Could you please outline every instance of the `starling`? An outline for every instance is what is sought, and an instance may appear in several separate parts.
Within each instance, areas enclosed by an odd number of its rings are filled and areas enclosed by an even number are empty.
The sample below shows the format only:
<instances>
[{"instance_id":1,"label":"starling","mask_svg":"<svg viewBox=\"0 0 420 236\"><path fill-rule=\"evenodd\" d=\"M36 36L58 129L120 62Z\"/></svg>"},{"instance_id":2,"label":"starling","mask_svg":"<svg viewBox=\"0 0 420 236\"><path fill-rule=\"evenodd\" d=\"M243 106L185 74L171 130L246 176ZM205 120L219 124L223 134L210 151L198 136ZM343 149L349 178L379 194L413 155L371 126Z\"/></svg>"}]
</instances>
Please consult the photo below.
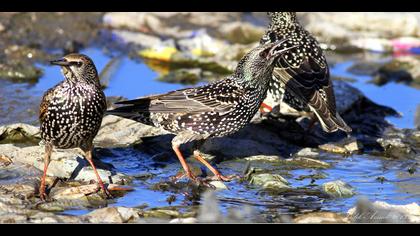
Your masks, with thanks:
<instances>
[{"instance_id":1,"label":"starling","mask_svg":"<svg viewBox=\"0 0 420 236\"><path fill-rule=\"evenodd\" d=\"M245 126L257 112L266 95L269 81L273 71L273 61L280 55L291 48L284 48L284 40L259 46L250 51L240 60L234 73L221 80L204 86L179 90L159 95L146 97L117 103L124 105L106 113L131 119L145 124L162 128L177 135L172 140L172 148L177 156L185 172L182 176L175 177L175 179L185 176L198 183L207 184L192 174L179 148L183 144L195 141L195 145L213 137L222 137L236 132ZM224 176L201 157L197 145L193 156L208 168L215 175L210 178L225 181L231 180L233 176Z\"/></svg>"},{"instance_id":2,"label":"starling","mask_svg":"<svg viewBox=\"0 0 420 236\"><path fill-rule=\"evenodd\" d=\"M277 58L270 83L266 99L261 107L270 109L274 106L278 105L281 107L285 106L297 111L298 116L306 116L313 118L317 117L320 122L322 127L325 132L334 132L341 129L349 134L352 130L344 121L336 111L336 105L332 82L330 79L329 68L323 52L315 38L299 24L295 12L269 12L268 15L272 20L260 43L263 44L269 43L286 38L290 39L286 42L296 47L286 52Z\"/></svg>"},{"instance_id":3,"label":"starling","mask_svg":"<svg viewBox=\"0 0 420 236\"><path fill-rule=\"evenodd\" d=\"M110 196L108 191L105 188L92 160L93 140L99 130L106 107L106 98L101 88L97 71L93 62L90 58L85 55L79 54L70 54L58 60L51 61L51 65L59 65L63 74L65 79L54 87L45 92L40 105L40 112L39 116L40 122L41 137L45 144L44 171L39 191L41 200L46 200L45 185L45 179L53 148L65 149L74 148L79 148L84 151L85 157L92 167L95 173L102 191L108 196Z\"/></svg>"}]
</instances>

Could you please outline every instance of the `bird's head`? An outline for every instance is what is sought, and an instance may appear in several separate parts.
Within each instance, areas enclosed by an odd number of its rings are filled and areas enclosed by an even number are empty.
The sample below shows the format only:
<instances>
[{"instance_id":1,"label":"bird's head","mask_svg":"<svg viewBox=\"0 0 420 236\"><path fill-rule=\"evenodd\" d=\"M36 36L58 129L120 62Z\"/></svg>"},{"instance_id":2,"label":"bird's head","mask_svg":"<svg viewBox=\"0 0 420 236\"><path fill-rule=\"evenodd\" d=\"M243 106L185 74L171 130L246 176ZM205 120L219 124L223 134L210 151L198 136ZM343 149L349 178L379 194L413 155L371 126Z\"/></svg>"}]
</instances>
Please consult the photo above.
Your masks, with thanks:
<instances>
[{"instance_id":1,"label":"bird's head","mask_svg":"<svg viewBox=\"0 0 420 236\"><path fill-rule=\"evenodd\" d=\"M87 56L82 54L72 53L74 54L69 54L60 59L51 61L50 64L61 66L62 72L65 78L73 82L84 82L98 84L99 80L98 74L95 66L92 60Z\"/></svg>"},{"instance_id":2,"label":"bird's head","mask_svg":"<svg viewBox=\"0 0 420 236\"><path fill-rule=\"evenodd\" d=\"M274 65L275 60L282 54L297 46L290 46L287 42L288 38L271 43L260 45L247 53L239 62L235 72L236 77L241 79L243 81L254 81L259 83L266 80L270 79L273 71Z\"/></svg>"},{"instance_id":3,"label":"bird's head","mask_svg":"<svg viewBox=\"0 0 420 236\"><path fill-rule=\"evenodd\" d=\"M295 12L268 12L267 14L271 20L271 24L274 26L281 27L279 28L286 27L287 27L296 23L297 23L297 17Z\"/></svg>"}]
</instances>

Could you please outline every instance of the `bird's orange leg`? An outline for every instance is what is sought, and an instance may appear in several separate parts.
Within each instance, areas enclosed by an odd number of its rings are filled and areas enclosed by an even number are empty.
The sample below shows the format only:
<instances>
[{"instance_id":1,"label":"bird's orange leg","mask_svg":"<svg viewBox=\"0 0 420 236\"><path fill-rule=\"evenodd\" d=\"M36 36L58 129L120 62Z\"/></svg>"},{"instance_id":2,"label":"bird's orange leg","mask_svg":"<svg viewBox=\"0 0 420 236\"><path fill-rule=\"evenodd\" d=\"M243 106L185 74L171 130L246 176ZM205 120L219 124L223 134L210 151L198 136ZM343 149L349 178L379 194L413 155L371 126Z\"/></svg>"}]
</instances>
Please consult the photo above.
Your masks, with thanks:
<instances>
[{"instance_id":1,"label":"bird's orange leg","mask_svg":"<svg viewBox=\"0 0 420 236\"><path fill-rule=\"evenodd\" d=\"M106 189L100 176L98 173L96 168L92 160L92 148L89 148L89 149L85 151L85 157L86 159L92 167L95 174L97 178L98 182L98 183L100 187L104 193L108 198L112 198L112 196L108 190Z\"/></svg>"},{"instance_id":2,"label":"bird's orange leg","mask_svg":"<svg viewBox=\"0 0 420 236\"><path fill-rule=\"evenodd\" d=\"M237 176L224 176L215 168L208 163L201 155L198 150L195 150L194 153L194 157L203 164L213 173L215 178L218 180L222 181L226 181L226 182L230 181L235 178L237 178Z\"/></svg>"},{"instance_id":3,"label":"bird's orange leg","mask_svg":"<svg viewBox=\"0 0 420 236\"><path fill-rule=\"evenodd\" d=\"M267 109L269 113L270 112L274 109L272 107L263 102L260 107L260 112L263 113L265 112L265 109Z\"/></svg>"},{"instance_id":4,"label":"bird's orange leg","mask_svg":"<svg viewBox=\"0 0 420 236\"><path fill-rule=\"evenodd\" d=\"M45 181L48 168L52 151L52 146L48 144L47 143L45 147L44 162L44 168L40 186L39 191L39 195L42 201L45 201L47 196L45 192L46 186Z\"/></svg>"},{"instance_id":5,"label":"bird's orange leg","mask_svg":"<svg viewBox=\"0 0 420 236\"><path fill-rule=\"evenodd\" d=\"M185 172L186 173L182 175L178 175L173 178L175 180L181 178L186 175L188 178L194 181L197 181L197 177L193 174L190 168L186 162L182 154L179 149L179 146L177 146L173 145L172 147L180 162Z\"/></svg>"}]
</instances>

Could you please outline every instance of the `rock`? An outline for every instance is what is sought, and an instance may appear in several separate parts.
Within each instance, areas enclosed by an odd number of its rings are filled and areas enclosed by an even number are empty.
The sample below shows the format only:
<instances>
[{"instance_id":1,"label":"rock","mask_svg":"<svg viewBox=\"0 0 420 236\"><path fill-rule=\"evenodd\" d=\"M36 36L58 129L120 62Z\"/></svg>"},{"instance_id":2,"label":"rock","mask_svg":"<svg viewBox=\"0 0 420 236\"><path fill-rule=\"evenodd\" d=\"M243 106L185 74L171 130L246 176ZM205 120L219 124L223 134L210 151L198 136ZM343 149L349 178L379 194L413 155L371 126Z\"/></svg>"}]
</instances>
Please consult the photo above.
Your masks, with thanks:
<instances>
[{"instance_id":1,"label":"rock","mask_svg":"<svg viewBox=\"0 0 420 236\"><path fill-rule=\"evenodd\" d=\"M157 15L152 13L144 12L140 13L130 12L131 13L123 12L112 12L106 13L103 17L103 21L106 26L118 29L122 28L128 29L134 31L140 31L148 33L152 33L157 35L169 37L186 37L192 34L190 30L183 30L178 27L170 27L165 24L169 21L163 21L159 18L163 15ZM166 14L164 18L168 17Z\"/></svg>"},{"instance_id":2,"label":"rock","mask_svg":"<svg viewBox=\"0 0 420 236\"><path fill-rule=\"evenodd\" d=\"M318 157L320 155L317 151L316 153L316 149L310 148L304 148L300 150L296 153L294 155L298 157L313 157L311 158Z\"/></svg>"},{"instance_id":3,"label":"rock","mask_svg":"<svg viewBox=\"0 0 420 236\"><path fill-rule=\"evenodd\" d=\"M352 86L347 82L343 81L335 80L333 82L334 89L334 93L336 98L336 107L337 111L339 114L343 114L352 109L357 102L361 100L364 96L362 92L358 89Z\"/></svg>"},{"instance_id":4,"label":"rock","mask_svg":"<svg viewBox=\"0 0 420 236\"><path fill-rule=\"evenodd\" d=\"M226 39L232 43L247 44L257 42L259 42L260 38L261 38L265 31L265 27L259 27L249 23L247 23L236 21L238 22L233 22L221 25L219 31Z\"/></svg>"},{"instance_id":5,"label":"rock","mask_svg":"<svg viewBox=\"0 0 420 236\"><path fill-rule=\"evenodd\" d=\"M396 82L415 83L420 84L420 56L401 56L396 58L380 67L374 78L372 82L378 85L383 85L389 82L395 81Z\"/></svg>"},{"instance_id":6,"label":"rock","mask_svg":"<svg viewBox=\"0 0 420 236\"><path fill-rule=\"evenodd\" d=\"M17 123L17 124L6 125L4 126L0 126L0 143L38 143L41 137L40 136L39 128L26 124L21 123Z\"/></svg>"},{"instance_id":7,"label":"rock","mask_svg":"<svg viewBox=\"0 0 420 236\"><path fill-rule=\"evenodd\" d=\"M228 44L221 40L212 37L204 30L199 30L194 33L194 37L182 39L177 42L177 43L183 52L188 52L192 55L198 57L209 57L214 56L227 50Z\"/></svg>"},{"instance_id":8,"label":"rock","mask_svg":"<svg viewBox=\"0 0 420 236\"><path fill-rule=\"evenodd\" d=\"M15 82L35 82L43 75L43 71L33 65L29 64L22 63L10 64L6 64L0 63L0 78L3 78L11 80Z\"/></svg>"},{"instance_id":9,"label":"rock","mask_svg":"<svg viewBox=\"0 0 420 236\"><path fill-rule=\"evenodd\" d=\"M159 77L157 80L165 82L172 83L187 85L193 85L197 84L200 80L202 76L202 70L200 69L177 69L179 70L171 71L167 74Z\"/></svg>"},{"instance_id":10,"label":"rock","mask_svg":"<svg viewBox=\"0 0 420 236\"><path fill-rule=\"evenodd\" d=\"M219 181L211 181L208 183L216 188L216 190L226 190L229 188L223 183L225 182Z\"/></svg>"},{"instance_id":11,"label":"rock","mask_svg":"<svg viewBox=\"0 0 420 236\"><path fill-rule=\"evenodd\" d=\"M100 187L96 184L91 184L87 185L83 185L75 187L67 187L59 189L58 189L50 194L51 195L50 197L57 200L82 200L86 199L86 201L91 198L93 198L92 194L99 193L100 191ZM120 186L119 185L113 184L109 184L107 187L110 192L111 190L111 195L112 193L112 189L113 189Z\"/></svg>"},{"instance_id":12,"label":"rock","mask_svg":"<svg viewBox=\"0 0 420 236\"><path fill-rule=\"evenodd\" d=\"M345 13L342 12L338 13L326 13L318 12L316 13L302 13L297 15L308 24L304 24L306 29L317 36L321 42L335 42L338 46L342 45L350 39L367 38L394 38L402 36L420 36L420 25L418 15L411 13L371 13L373 12Z\"/></svg>"},{"instance_id":13,"label":"rock","mask_svg":"<svg viewBox=\"0 0 420 236\"><path fill-rule=\"evenodd\" d=\"M359 199L355 207L351 208L348 212L348 217L352 223L420 223L420 207L417 203L413 203L405 205L392 205L385 202L379 201L371 202L366 199Z\"/></svg>"},{"instance_id":14,"label":"rock","mask_svg":"<svg viewBox=\"0 0 420 236\"><path fill-rule=\"evenodd\" d=\"M351 197L356 194L355 193L352 187L348 184L340 180L336 181L329 182L322 184L322 188L323 192L327 194L332 197L339 198L346 198Z\"/></svg>"},{"instance_id":15,"label":"rock","mask_svg":"<svg viewBox=\"0 0 420 236\"><path fill-rule=\"evenodd\" d=\"M262 155L259 155L255 156L245 157L244 160L249 161L254 161L271 162L278 162L280 161L280 157L278 156L268 156Z\"/></svg>"},{"instance_id":16,"label":"rock","mask_svg":"<svg viewBox=\"0 0 420 236\"><path fill-rule=\"evenodd\" d=\"M346 71L355 75L367 75L374 76L378 72L382 65L381 63L369 61L359 61L361 62L356 62L351 65Z\"/></svg>"},{"instance_id":17,"label":"rock","mask_svg":"<svg viewBox=\"0 0 420 236\"><path fill-rule=\"evenodd\" d=\"M364 145L360 142L352 139L353 140L347 140L343 142L337 143L328 143L320 145L319 146L318 148L324 151L332 153L343 154L351 154L362 150L363 146Z\"/></svg>"},{"instance_id":18,"label":"rock","mask_svg":"<svg viewBox=\"0 0 420 236\"><path fill-rule=\"evenodd\" d=\"M168 223L181 224L190 224L197 223L197 219L192 217L188 217L190 218L177 218L173 219Z\"/></svg>"},{"instance_id":19,"label":"rock","mask_svg":"<svg viewBox=\"0 0 420 236\"><path fill-rule=\"evenodd\" d=\"M28 217L24 215L14 214L6 214L4 215L0 214L0 223L5 224L25 223L27 223L27 219Z\"/></svg>"},{"instance_id":20,"label":"rock","mask_svg":"<svg viewBox=\"0 0 420 236\"><path fill-rule=\"evenodd\" d=\"M263 189L265 190L269 190L277 192L282 192L291 189L287 180L281 176L276 174L263 173L261 174L254 174L252 175L249 183L253 185L259 186Z\"/></svg>"},{"instance_id":21,"label":"rock","mask_svg":"<svg viewBox=\"0 0 420 236\"><path fill-rule=\"evenodd\" d=\"M101 128L95 138L94 143L95 147L104 147L108 148L125 147L131 146L142 142L142 137L161 135L169 133L161 129L146 125L140 123L132 120L126 119L111 115L106 115L103 119Z\"/></svg>"},{"instance_id":22,"label":"rock","mask_svg":"<svg viewBox=\"0 0 420 236\"><path fill-rule=\"evenodd\" d=\"M75 180L88 181L92 180L96 181L96 176L89 164L81 156L79 149L68 149L66 150L58 150L54 151L51 160L47 174L50 176L54 176L62 178L74 178ZM27 164L32 165L42 171L44 166L43 161L44 148L40 146L21 147L17 147L11 144L0 145L0 155L4 155L7 154L14 161ZM104 182L110 183L109 182L111 178L113 183L125 183L130 181L129 177L120 173L114 173L109 170L98 168L98 172ZM95 162L99 162L96 159Z\"/></svg>"},{"instance_id":23,"label":"rock","mask_svg":"<svg viewBox=\"0 0 420 236\"><path fill-rule=\"evenodd\" d=\"M290 165L297 166L300 168L306 168L325 169L329 168L332 166L330 164L323 161L305 157L292 157L294 158L290 158L283 161L284 164Z\"/></svg>"},{"instance_id":24,"label":"rock","mask_svg":"<svg viewBox=\"0 0 420 236\"><path fill-rule=\"evenodd\" d=\"M32 184L28 183L21 183L17 184L4 184L0 185L1 190L5 190L12 193L15 197L17 197L21 199L28 199L34 197L35 193L35 188L37 187Z\"/></svg>"},{"instance_id":25,"label":"rock","mask_svg":"<svg viewBox=\"0 0 420 236\"><path fill-rule=\"evenodd\" d=\"M332 212L314 212L312 213L308 213L294 218L294 223L305 224L312 224L331 223L349 223L348 219L344 215Z\"/></svg>"},{"instance_id":26,"label":"rock","mask_svg":"<svg viewBox=\"0 0 420 236\"><path fill-rule=\"evenodd\" d=\"M381 145L384 150L383 151L383 155L393 158L402 158L416 154L416 152L411 146L411 145L401 138L397 137L383 137L385 138L381 138L377 139L377 142Z\"/></svg>"},{"instance_id":27,"label":"rock","mask_svg":"<svg viewBox=\"0 0 420 236\"><path fill-rule=\"evenodd\" d=\"M136 209L132 208L120 207L105 207L107 208L98 209L91 212L83 216L85 218L91 223L125 223L132 222L136 221L139 217L139 215L140 211Z\"/></svg>"},{"instance_id":28,"label":"rock","mask_svg":"<svg viewBox=\"0 0 420 236\"><path fill-rule=\"evenodd\" d=\"M153 36L137 32L133 32L124 30L113 30L112 32L112 36L116 38L116 40L120 41L125 44L130 44L130 43L138 45L142 47L148 48L151 47L158 45L162 43L162 41L160 38Z\"/></svg>"},{"instance_id":29,"label":"rock","mask_svg":"<svg viewBox=\"0 0 420 236\"><path fill-rule=\"evenodd\" d=\"M0 23L0 32L4 31L5 30L5 26L4 25Z\"/></svg>"},{"instance_id":30,"label":"rock","mask_svg":"<svg viewBox=\"0 0 420 236\"><path fill-rule=\"evenodd\" d=\"M5 167L13 163L13 160L5 155L0 155L0 167Z\"/></svg>"},{"instance_id":31,"label":"rock","mask_svg":"<svg viewBox=\"0 0 420 236\"><path fill-rule=\"evenodd\" d=\"M182 217L182 214L176 210L162 209L152 209L154 210L149 210L142 213L141 216L147 218L151 218L168 219L178 218Z\"/></svg>"},{"instance_id":32,"label":"rock","mask_svg":"<svg viewBox=\"0 0 420 236\"><path fill-rule=\"evenodd\" d=\"M189 37L194 34L194 30L201 27L208 27L213 28L216 30L222 25L228 22L232 22L236 17L236 20L241 13L206 12L160 12L145 12L133 13L135 12L128 13L112 12L110 13L106 13L103 17L103 21L106 26L119 29L128 29L132 31L139 31L164 37L177 38L184 38ZM181 23L184 27L180 27Z\"/></svg>"}]
</instances>

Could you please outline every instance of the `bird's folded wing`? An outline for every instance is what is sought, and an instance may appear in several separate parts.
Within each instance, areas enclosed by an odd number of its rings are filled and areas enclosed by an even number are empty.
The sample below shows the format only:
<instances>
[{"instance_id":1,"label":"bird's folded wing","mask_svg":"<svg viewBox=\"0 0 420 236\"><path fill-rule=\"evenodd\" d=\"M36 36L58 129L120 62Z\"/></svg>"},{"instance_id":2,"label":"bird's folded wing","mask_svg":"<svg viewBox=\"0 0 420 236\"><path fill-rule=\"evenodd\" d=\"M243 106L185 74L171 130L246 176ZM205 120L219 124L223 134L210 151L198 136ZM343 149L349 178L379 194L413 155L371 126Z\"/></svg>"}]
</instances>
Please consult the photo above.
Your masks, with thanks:
<instances>
[{"instance_id":1,"label":"bird's folded wing","mask_svg":"<svg viewBox=\"0 0 420 236\"><path fill-rule=\"evenodd\" d=\"M278 61L273 73L273 76L280 80L286 85L287 89L297 96L304 102L309 103L307 104L317 106L323 105L327 106L334 114L336 109L335 104L335 99L332 88L332 85L329 79L329 70L326 63L319 62L309 57L296 66L292 66L282 56Z\"/></svg>"},{"instance_id":2,"label":"bird's folded wing","mask_svg":"<svg viewBox=\"0 0 420 236\"><path fill-rule=\"evenodd\" d=\"M134 112L145 112L168 113L188 113L217 112L222 114L230 111L240 100L243 95L243 90L235 85L223 83L220 80L219 83L215 83L201 87L179 90L160 95L145 97L133 100L116 103L119 104L130 105L125 108L123 107L118 108L113 111L124 110L130 109Z\"/></svg>"}]
</instances>

